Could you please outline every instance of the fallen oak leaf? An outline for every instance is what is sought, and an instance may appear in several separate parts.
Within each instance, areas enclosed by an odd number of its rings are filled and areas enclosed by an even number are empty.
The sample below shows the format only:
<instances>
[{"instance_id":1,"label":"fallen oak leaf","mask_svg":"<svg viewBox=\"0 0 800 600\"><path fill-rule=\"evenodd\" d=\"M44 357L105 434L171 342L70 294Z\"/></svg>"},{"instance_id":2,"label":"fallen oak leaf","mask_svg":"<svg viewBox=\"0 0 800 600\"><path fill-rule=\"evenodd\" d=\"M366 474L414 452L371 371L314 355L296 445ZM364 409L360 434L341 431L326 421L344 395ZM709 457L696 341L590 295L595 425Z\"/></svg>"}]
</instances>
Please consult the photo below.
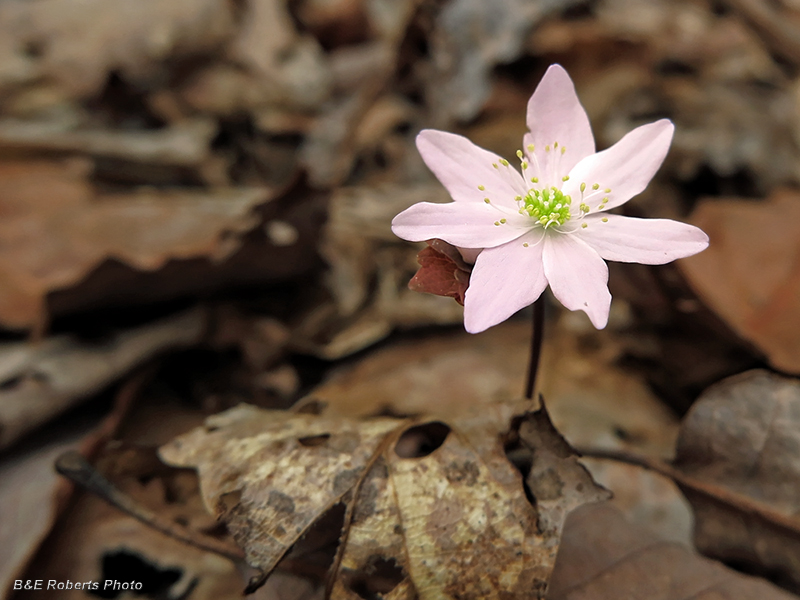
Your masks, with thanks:
<instances>
[{"instance_id":1,"label":"fallen oak leaf","mask_svg":"<svg viewBox=\"0 0 800 600\"><path fill-rule=\"evenodd\" d=\"M584 470L577 462L549 465L563 485L540 505L525 497L521 474L505 456L504 442L519 436L518 427L536 420L550 424L546 414L527 412L528 401L484 406L479 413L461 415L447 424L426 418L377 418L358 420L333 415L261 410L244 404L208 419L205 425L160 448L161 459L171 465L198 469L205 506L222 520L245 551L247 561L263 573L260 584L313 525L336 505L346 505L339 547L327 582L331 597L358 599L366 590L383 598L483 598L504 596L544 599L566 510L556 501L567 492L573 503L581 494L572 484L581 477L563 471ZM582 501L594 501L603 494L589 480ZM553 443L549 429L534 425L544 446ZM552 448L551 454L564 458L565 445Z\"/></svg>"},{"instance_id":2,"label":"fallen oak leaf","mask_svg":"<svg viewBox=\"0 0 800 600\"><path fill-rule=\"evenodd\" d=\"M456 248L441 240L435 239L427 241L428 246L418 253L417 260L420 265L420 269L409 282L408 287L413 291L428 293L453 298L463 306L472 267L465 262Z\"/></svg>"}]
</instances>

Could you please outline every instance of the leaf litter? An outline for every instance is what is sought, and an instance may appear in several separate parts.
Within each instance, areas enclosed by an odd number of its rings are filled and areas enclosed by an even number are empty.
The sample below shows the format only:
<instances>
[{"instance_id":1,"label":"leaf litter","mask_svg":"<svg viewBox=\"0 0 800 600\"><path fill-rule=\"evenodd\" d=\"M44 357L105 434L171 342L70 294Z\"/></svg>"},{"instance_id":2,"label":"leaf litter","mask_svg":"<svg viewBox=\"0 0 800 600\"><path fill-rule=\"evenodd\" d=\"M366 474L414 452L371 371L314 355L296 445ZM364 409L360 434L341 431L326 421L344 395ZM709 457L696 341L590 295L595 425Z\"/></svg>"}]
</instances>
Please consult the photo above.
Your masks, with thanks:
<instances>
[{"instance_id":1,"label":"leaf litter","mask_svg":"<svg viewBox=\"0 0 800 600\"><path fill-rule=\"evenodd\" d=\"M373 585L368 576L380 569L392 584L382 591L387 598L502 597L544 598L565 514L576 505L604 498L606 491L596 486L567 445L553 430L545 411L526 412L526 403L505 403L456 417L446 424L437 419L382 417L360 420L332 415L261 410L243 405L207 419L205 425L160 448L161 458L171 465L198 469L205 506L223 521L245 551L248 562L267 577L314 523L339 504L344 506L339 546L327 586L336 598L365 598L363 587ZM531 501L525 496L521 472L508 461L503 446L513 438L530 452Z\"/></svg>"}]
</instances>

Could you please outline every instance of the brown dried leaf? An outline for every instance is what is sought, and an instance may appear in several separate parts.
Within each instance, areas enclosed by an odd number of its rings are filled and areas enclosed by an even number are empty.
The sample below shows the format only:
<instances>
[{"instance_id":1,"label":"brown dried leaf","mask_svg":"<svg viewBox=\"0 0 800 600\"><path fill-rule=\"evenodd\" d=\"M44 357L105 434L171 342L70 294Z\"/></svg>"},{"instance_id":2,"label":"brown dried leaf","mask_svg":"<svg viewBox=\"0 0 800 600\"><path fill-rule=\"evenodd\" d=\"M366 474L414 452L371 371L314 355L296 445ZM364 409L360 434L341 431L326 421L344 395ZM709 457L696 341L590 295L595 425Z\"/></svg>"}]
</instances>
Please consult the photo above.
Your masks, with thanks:
<instances>
[{"instance_id":1,"label":"brown dried leaf","mask_svg":"<svg viewBox=\"0 0 800 600\"><path fill-rule=\"evenodd\" d=\"M157 353L198 343L204 331L205 319L202 311L194 310L131 330L120 332L103 343L85 343L68 336L48 338L38 343L23 342L0 344L0 449L9 446L34 428L52 419L112 382L134 367Z\"/></svg>"},{"instance_id":2,"label":"brown dried leaf","mask_svg":"<svg viewBox=\"0 0 800 600\"><path fill-rule=\"evenodd\" d=\"M408 284L410 290L453 298L463 306L465 294L468 286L471 269L463 260L455 248L440 240L432 240L427 242L428 246L418 253L417 260L421 267Z\"/></svg>"},{"instance_id":3,"label":"brown dried leaf","mask_svg":"<svg viewBox=\"0 0 800 600\"><path fill-rule=\"evenodd\" d=\"M800 446L800 382L755 369L727 379L706 391L690 410L683 423L677 446L676 465L686 475L742 496L745 501L736 506L685 487L684 491L695 510L695 544L701 552L719 559L748 565L753 570L776 574L793 589L800 590Z\"/></svg>"},{"instance_id":4,"label":"brown dried leaf","mask_svg":"<svg viewBox=\"0 0 800 600\"><path fill-rule=\"evenodd\" d=\"M262 410L244 405L207 419L206 425L161 447L162 458L171 465L198 468L205 505L227 524L238 543L244 548L249 563L268 575L312 526L335 506L343 503L347 508L331 586L335 598L359 598L363 586L388 598L486 598L510 594L522 598L543 598L554 559L565 512L576 504L597 499L597 489L562 439L555 440L545 412L523 415L515 423L529 423L540 436L525 434L543 462L539 471L563 482L562 490L551 486L539 514L524 496L521 475L506 458L503 445L514 415L525 409L527 402L489 405L476 414L465 413L451 421L452 428L432 419L375 418L366 420ZM377 571L383 573L378 590L372 576ZM432 443L433 451L419 447L425 441Z\"/></svg>"},{"instance_id":5,"label":"brown dried leaf","mask_svg":"<svg viewBox=\"0 0 800 600\"><path fill-rule=\"evenodd\" d=\"M796 597L762 580L742 575L710 560L697 556L681 545L660 540L645 528L631 525L618 510L606 504L595 504L582 507L572 513L566 522L562 541L547 600L729 600L796 600Z\"/></svg>"},{"instance_id":6,"label":"brown dried leaf","mask_svg":"<svg viewBox=\"0 0 800 600\"><path fill-rule=\"evenodd\" d=\"M271 198L269 190L252 188L211 191L166 191L144 190L128 194L97 195L90 186L82 169L73 165L44 162L0 162L0 208L4 216L0 226L0 322L9 327L28 328L44 319L45 296L50 292L73 286L106 259L112 258L139 270L157 270L171 259L207 257L220 262L240 246L239 236L256 226L258 220L252 213L253 208Z\"/></svg>"},{"instance_id":7,"label":"brown dried leaf","mask_svg":"<svg viewBox=\"0 0 800 600\"><path fill-rule=\"evenodd\" d=\"M709 199L702 202L692 216L691 222L706 231L710 238L709 249L695 256L681 261L680 265L688 280L704 301L740 335L761 349L776 368L800 374L800 286L800 238L797 234L797 223L800 218L800 195L785 188L774 192L765 203L733 199Z\"/></svg>"}]
</instances>

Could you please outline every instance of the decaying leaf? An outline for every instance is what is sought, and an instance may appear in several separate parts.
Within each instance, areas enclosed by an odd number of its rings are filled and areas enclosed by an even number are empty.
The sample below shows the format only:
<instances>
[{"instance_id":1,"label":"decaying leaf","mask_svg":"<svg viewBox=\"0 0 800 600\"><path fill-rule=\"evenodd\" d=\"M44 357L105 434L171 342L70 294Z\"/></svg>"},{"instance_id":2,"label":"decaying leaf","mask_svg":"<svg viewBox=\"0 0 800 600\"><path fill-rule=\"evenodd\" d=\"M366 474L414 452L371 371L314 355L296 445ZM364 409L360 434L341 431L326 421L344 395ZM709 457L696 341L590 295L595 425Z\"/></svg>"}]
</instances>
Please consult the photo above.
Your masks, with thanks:
<instances>
[{"instance_id":1,"label":"decaying leaf","mask_svg":"<svg viewBox=\"0 0 800 600\"><path fill-rule=\"evenodd\" d=\"M800 195L787 189L778 189L765 203L736 199L708 199L702 202L690 220L709 234L711 242L707 251L680 262L680 266L695 290L736 332L762 350L775 367L789 372L800 373L800 284L800 244L796 224L800 218Z\"/></svg>"},{"instance_id":2,"label":"decaying leaf","mask_svg":"<svg viewBox=\"0 0 800 600\"><path fill-rule=\"evenodd\" d=\"M618 510L606 504L590 504L575 510L566 521L562 542L548 595L548 600L751 600L797 600L794 596L762 580L742 575L715 562L696 555L683 546L659 539L644 527L631 525Z\"/></svg>"},{"instance_id":3,"label":"decaying leaf","mask_svg":"<svg viewBox=\"0 0 800 600\"><path fill-rule=\"evenodd\" d=\"M251 209L271 199L270 190L255 188L196 191L167 191L143 190L126 194L96 194L87 180L87 173L78 165L38 161L0 163L0 204L4 216L0 225L0 321L7 327L27 328L39 323L45 316L45 298L48 293L74 285L105 260L111 258L143 271L157 270L171 259L205 257L219 262L239 248L241 235L256 226L259 220Z\"/></svg>"},{"instance_id":4,"label":"decaying leaf","mask_svg":"<svg viewBox=\"0 0 800 600\"><path fill-rule=\"evenodd\" d=\"M102 343L81 342L70 336L60 336L47 339L37 344L29 342L0 344L0 449L9 446L32 429L59 415L86 397L108 385L132 368L158 353L170 349L182 348L198 343L203 333L205 323L202 311L196 310L131 330L121 332Z\"/></svg>"},{"instance_id":5,"label":"decaying leaf","mask_svg":"<svg viewBox=\"0 0 800 600\"><path fill-rule=\"evenodd\" d=\"M713 557L747 566L755 571L772 573L793 589L800 590L800 438L800 382L756 369L727 379L706 391L689 412L682 425L676 453L676 466L687 475L741 495L748 501L748 506L732 506L687 488L683 489L695 509L695 544L701 552Z\"/></svg>"},{"instance_id":6,"label":"decaying leaf","mask_svg":"<svg viewBox=\"0 0 800 600\"><path fill-rule=\"evenodd\" d=\"M414 291L454 298L463 307L465 294L469 283L471 268L463 259L456 248L440 240L430 240L427 247L420 251L416 257L421 267L409 283L409 288Z\"/></svg>"},{"instance_id":7,"label":"decaying leaf","mask_svg":"<svg viewBox=\"0 0 800 600\"><path fill-rule=\"evenodd\" d=\"M595 486L568 446L555 433L544 411L526 412L527 402L489 405L472 414L465 412L447 424L428 418L378 418L355 420L333 415L260 410L245 404L208 419L205 425L161 448L161 458L171 465L198 469L205 506L224 521L246 553L248 562L268 576L291 549L317 521L337 505L345 506L340 542L328 586L335 598L486 598L493 597L544 598L566 512L578 504L599 499L604 492ZM533 449L529 464L533 479L543 483L533 505L525 497L521 474L505 457L504 442L515 441Z\"/></svg>"}]
</instances>

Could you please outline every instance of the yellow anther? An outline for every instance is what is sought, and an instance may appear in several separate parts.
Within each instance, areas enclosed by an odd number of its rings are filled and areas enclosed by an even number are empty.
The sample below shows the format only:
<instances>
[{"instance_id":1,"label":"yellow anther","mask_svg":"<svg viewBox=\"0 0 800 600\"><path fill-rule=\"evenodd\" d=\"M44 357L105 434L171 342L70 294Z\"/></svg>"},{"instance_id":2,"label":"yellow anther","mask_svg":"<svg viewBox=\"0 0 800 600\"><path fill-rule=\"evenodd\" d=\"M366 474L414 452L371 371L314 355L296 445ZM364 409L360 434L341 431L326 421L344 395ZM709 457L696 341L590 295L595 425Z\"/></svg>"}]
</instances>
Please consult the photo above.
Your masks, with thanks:
<instances>
[{"instance_id":1,"label":"yellow anther","mask_svg":"<svg viewBox=\"0 0 800 600\"><path fill-rule=\"evenodd\" d=\"M508 167L509 165L508 161L505 159L500 159L500 163L504 166Z\"/></svg>"},{"instance_id":2,"label":"yellow anther","mask_svg":"<svg viewBox=\"0 0 800 600\"><path fill-rule=\"evenodd\" d=\"M592 189L595 190L599 189L599 185L598 183L594 183L592 186Z\"/></svg>"},{"instance_id":3,"label":"yellow anther","mask_svg":"<svg viewBox=\"0 0 800 600\"><path fill-rule=\"evenodd\" d=\"M524 160L521 164L521 168L524 170L526 170L528 167L528 163L525 161Z\"/></svg>"},{"instance_id":4,"label":"yellow anther","mask_svg":"<svg viewBox=\"0 0 800 600\"><path fill-rule=\"evenodd\" d=\"M504 224L508 221L504 218L502 218L501 220L500 218L500 223L503 224Z\"/></svg>"},{"instance_id":5,"label":"yellow anther","mask_svg":"<svg viewBox=\"0 0 800 600\"><path fill-rule=\"evenodd\" d=\"M566 175L562 177L562 181L565 182L569 180L569 175Z\"/></svg>"},{"instance_id":6,"label":"yellow anther","mask_svg":"<svg viewBox=\"0 0 800 600\"><path fill-rule=\"evenodd\" d=\"M563 155L566 151L566 147L562 146L561 149L561 154Z\"/></svg>"},{"instance_id":7,"label":"yellow anther","mask_svg":"<svg viewBox=\"0 0 800 600\"><path fill-rule=\"evenodd\" d=\"M481 185L478 185L478 189L481 191L484 191L485 190L485 186Z\"/></svg>"},{"instance_id":8,"label":"yellow anther","mask_svg":"<svg viewBox=\"0 0 800 600\"><path fill-rule=\"evenodd\" d=\"M492 163L492 166L496 169L498 169L498 167L497 163Z\"/></svg>"},{"instance_id":9,"label":"yellow anther","mask_svg":"<svg viewBox=\"0 0 800 600\"><path fill-rule=\"evenodd\" d=\"M550 151L550 145L546 145L545 147L545 151L548 152Z\"/></svg>"},{"instance_id":10,"label":"yellow anther","mask_svg":"<svg viewBox=\"0 0 800 600\"><path fill-rule=\"evenodd\" d=\"M484 198L484 202L487 204L490 204L491 202L489 198L487 197L488 198Z\"/></svg>"},{"instance_id":11,"label":"yellow anther","mask_svg":"<svg viewBox=\"0 0 800 600\"><path fill-rule=\"evenodd\" d=\"M608 222L608 218L606 217L604 217L600 220L604 223L607 223Z\"/></svg>"},{"instance_id":12,"label":"yellow anther","mask_svg":"<svg viewBox=\"0 0 800 600\"><path fill-rule=\"evenodd\" d=\"M554 142L553 148L556 149L554 148L558 148L558 142L556 142L558 141Z\"/></svg>"},{"instance_id":13,"label":"yellow anther","mask_svg":"<svg viewBox=\"0 0 800 600\"><path fill-rule=\"evenodd\" d=\"M515 195L515 201L520 201L522 200L522 196L521 195L517 195L516 197Z\"/></svg>"},{"instance_id":14,"label":"yellow anther","mask_svg":"<svg viewBox=\"0 0 800 600\"><path fill-rule=\"evenodd\" d=\"M538 177L532 177L531 180L532 183L538 183Z\"/></svg>"},{"instance_id":15,"label":"yellow anther","mask_svg":"<svg viewBox=\"0 0 800 600\"><path fill-rule=\"evenodd\" d=\"M494 222L495 227L496 226L500 226L500 222L499 221L495 221L497 222Z\"/></svg>"},{"instance_id":16,"label":"yellow anther","mask_svg":"<svg viewBox=\"0 0 800 600\"><path fill-rule=\"evenodd\" d=\"M521 160L523 158L523 154L522 150L519 150L519 148L516 152L517 157Z\"/></svg>"},{"instance_id":17,"label":"yellow anther","mask_svg":"<svg viewBox=\"0 0 800 600\"><path fill-rule=\"evenodd\" d=\"M535 145L533 144L528 144L527 147L528 151L532 153L533 153L535 149Z\"/></svg>"},{"instance_id":18,"label":"yellow anther","mask_svg":"<svg viewBox=\"0 0 800 600\"><path fill-rule=\"evenodd\" d=\"M584 223L581 224L582 229L583 228L587 228L588 226L588 224L584 222Z\"/></svg>"},{"instance_id":19,"label":"yellow anther","mask_svg":"<svg viewBox=\"0 0 800 600\"><path fill-rule=\"evenodd\" d=\"M529 247L529 244L527 243L523 243L524 248L525 247Z\"/></svg>"},{"instance_id":20,"label":"yellow anther","mask_svg":"<svg viewBox=\"0 0 800 600\"><path fill-rule=\"evenodd\" d=\"M604 193L611 193L611 189L610 188L606 188L604 191Z\"/></svg>"},{"instance_id":21,"label":"yellow anther","mask_svg":"<svg viewBox=\"0 0 800 600\"><path fill-rule=\"evenodd\" d=\"M599 205L598 209L601 210L605 209L605 205L604 204L600 204L602 205Z\"/></svg>"},{"instance_id":22,"label":"yellow anther","mask_svg":"<svg viewBox=\"0 0 800 600\"><path fill-rule=\"evenodd\" d=\"M608 202L609 198L607 197L603 197L601 201L601 203L605 204L606 203Z\"/></svg>"},{"instance_id":23,"label":"yellow anther","mask_svg":"<svg viewBox=\"0 0 800 600\"><path fill-rule=\"evenodd\" d=\"M586 187L586 183L584 182L582 182L580 186L580 189L581 193L585 192Z\"/></svg>"}]
</instances>

